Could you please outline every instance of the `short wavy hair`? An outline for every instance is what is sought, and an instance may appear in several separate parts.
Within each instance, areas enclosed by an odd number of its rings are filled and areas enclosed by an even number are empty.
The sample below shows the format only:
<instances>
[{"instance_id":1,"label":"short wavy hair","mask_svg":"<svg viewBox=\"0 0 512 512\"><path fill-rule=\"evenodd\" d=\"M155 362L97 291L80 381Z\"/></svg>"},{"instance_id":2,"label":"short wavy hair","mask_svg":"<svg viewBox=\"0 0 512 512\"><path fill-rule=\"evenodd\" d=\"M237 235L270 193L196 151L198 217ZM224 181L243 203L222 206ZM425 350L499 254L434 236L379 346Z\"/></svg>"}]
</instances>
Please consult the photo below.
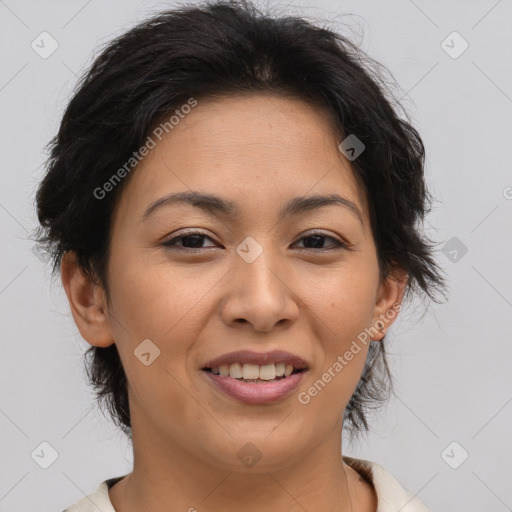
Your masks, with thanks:
<instances>
[{"instance_id":1,"label":"short wavy hair","mask_svg":"<svg viewBox=\"0 0 512 512\"><path fill-rule=\"evenodd\" d=\"M265 92L301 100L325 112L340 141L353 133L366 147L351 165L356 178L368 201L371 228L376 245L381 278L386 277L398 267L407 271L408 279L404 300L416 295L439 302L437 294L445 289L443 273L433 257L434 244L422 230L425 215L430 211L432 199L424 181L424 145L401 104L393 96L383 73L384 67L369 57L345 36L296 16L276 16L262 12L249 1L206 2L163 11L147 19L105 45L80 80L65 111L57 134L49 143L45 174L36 192L37 213L40 224L36 231L36 241L48 254L53 263L53 276L59 272L62 256L68 251L74 251L82 271L92 280L102 285L108 297L107 270L112 212L134 169L100 202L92 192L104 184L142 144L157 121L173 112L193 97L199 100ZM86 371L99 403L105 406L114 422L132 440L126 376L115 344L106 348L89 347L84 357ZM370 344L362 376L345 410L343 427L352 436L369 431L367 413L388 399L393 386L383 341Z\"/></svg>"}]
</instances>

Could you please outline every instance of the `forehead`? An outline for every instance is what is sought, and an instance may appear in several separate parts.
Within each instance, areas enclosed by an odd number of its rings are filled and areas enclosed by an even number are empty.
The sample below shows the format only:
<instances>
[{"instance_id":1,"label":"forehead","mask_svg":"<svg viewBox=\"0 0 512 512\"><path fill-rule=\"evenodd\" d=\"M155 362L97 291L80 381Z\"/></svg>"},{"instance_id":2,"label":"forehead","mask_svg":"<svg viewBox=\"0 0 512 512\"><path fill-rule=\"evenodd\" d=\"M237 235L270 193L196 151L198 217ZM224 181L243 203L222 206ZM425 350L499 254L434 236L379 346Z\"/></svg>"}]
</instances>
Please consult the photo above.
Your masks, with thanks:
<instances>
[{"instance_id":1,"label":"forehead","mask_svg":"<svg viewBox=\"0 0 512 512\"><path fill-rule=\"evenodd\" d=\"M290 197L312 193L339 193L355 202L366 216L365 200L349 162L338 149L339 140L326 113L302 101L268 94L260 94L201 101L187 113L175 118L171 129L167 124L167 132L161 129L160 140L150 132L155 144L134 170L120 201L119 209L125 209L125 213L142 212L150 203L167 193L174 191L199 190L230 198L248 209L259 208L282 202Z\"/></svg>"}]
</instances>

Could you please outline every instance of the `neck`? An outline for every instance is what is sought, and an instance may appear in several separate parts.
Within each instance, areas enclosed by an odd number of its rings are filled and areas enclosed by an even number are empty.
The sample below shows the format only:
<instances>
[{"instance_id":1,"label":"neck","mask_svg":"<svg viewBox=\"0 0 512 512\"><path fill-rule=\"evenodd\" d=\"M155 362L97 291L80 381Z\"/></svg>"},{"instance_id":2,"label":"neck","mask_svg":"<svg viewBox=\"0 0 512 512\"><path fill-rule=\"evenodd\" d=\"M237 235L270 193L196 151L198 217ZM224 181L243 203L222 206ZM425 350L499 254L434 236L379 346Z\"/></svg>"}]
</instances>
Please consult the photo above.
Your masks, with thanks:
<instances>
[{"instance_id":1,"label":"neck","mask_svg":"<svg viewBox=\"0 0 512 512\"><path fill-rule=\"evenodd\" d=\"M303 512L307 510L321 510L327 512L355 512L360 509L356 497L357 474L345 465L341 456L341 425L337 425L321 444L298 458L295 454L292 460L275 469L265 469L257 464L242 471L206 464L204 459L198 460L194 454L178 445L162 439L154 433L140 436L137 427L133 424L134 464L133 471L110 489L109 495L116 512L134 512L140 510L151 510L155 512L194 511L224 512L243 508L245 512L258 512L262 510L286 510L290 512ZM139 432L149 432L145 428Z\"/></svg>"}]
</instances>

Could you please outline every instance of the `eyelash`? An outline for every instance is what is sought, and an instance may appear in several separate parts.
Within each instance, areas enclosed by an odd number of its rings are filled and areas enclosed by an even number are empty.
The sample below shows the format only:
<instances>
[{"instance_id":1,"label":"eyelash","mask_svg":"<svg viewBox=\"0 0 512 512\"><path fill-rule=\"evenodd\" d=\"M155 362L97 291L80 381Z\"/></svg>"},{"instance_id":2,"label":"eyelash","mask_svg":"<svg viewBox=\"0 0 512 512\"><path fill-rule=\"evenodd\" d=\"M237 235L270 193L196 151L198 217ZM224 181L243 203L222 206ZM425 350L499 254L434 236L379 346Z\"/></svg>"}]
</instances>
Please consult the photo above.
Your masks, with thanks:
<instances>
[{"instance_id":1,"label":"eyelash","mask_svg":"<svg viewBox=\"0 0 512 512\"><path fill-rule=\"evenodd\" d=\"M210 236L198 231L194 231L180 235L162 243L161 245L170 249L177 249L182 251L195 253L203 250L203 248L189 248L177 246L175 242L191 236L199 236L210 239L211 241L215 242ZM306 239L311 237L318 236L322 238L329 239L335 242L335 246L331 248L322 248L318 249L310 248L303 248L303 250L314 251L323 251L339 249L349 249L349 245L331 236L321 232L317 232L313 231L297 240L298 241Z\"/></svg>"}]
</instances>

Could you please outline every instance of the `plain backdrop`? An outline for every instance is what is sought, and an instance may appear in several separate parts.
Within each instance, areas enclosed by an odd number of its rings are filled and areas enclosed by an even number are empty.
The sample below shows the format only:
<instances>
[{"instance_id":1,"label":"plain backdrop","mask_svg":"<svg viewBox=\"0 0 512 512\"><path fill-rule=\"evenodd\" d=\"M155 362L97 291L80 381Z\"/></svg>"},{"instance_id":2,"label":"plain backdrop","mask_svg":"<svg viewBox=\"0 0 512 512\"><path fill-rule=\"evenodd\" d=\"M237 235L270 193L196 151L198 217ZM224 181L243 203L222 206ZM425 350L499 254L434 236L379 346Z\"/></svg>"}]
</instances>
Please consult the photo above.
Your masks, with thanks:
<instances>
[{"instance_id":1,"label":"plain backdrop","mask_svg":"<svg viewBox=\"0 0 512 512\"><path fill-rule=\"evenodd\" d=\"M512 509L512 444L510 435L512 416L512 341L510 326L512 315L512 178L511 157L512 111L512 0L450 1L402 0L384 1L297 1L290 3L271 2L286 13L304 15L342 31L391 71L400 89L403 103L426 144L428 185L437 200L427 222L428 233L439 241L438 260L449 276L449 302L415 313L412 308L393 326L388 336L391 366L396 377L397 396L374 418L368 439L344 447L344 454L379 462L434 512L499 512ZM35 226L34 193L43 172L44 146L56 132L64 108L80 73L90 64L100 45L149 15L178 2L74 0L58 1L0 0L0 73L1 143L0 218L0 312L2 335L0 366L0 512L59 511L93 491L102 480L130 472L132 460L129 444L96 407L83 372L82 355L88 344L79 336L59 281L51 283L49 266L35 254L29 236ZM59 46L45 59L31 45L45 31ZM36 459L41 450L57 459L45 470Z\"/></svg>"}]
</instances>

